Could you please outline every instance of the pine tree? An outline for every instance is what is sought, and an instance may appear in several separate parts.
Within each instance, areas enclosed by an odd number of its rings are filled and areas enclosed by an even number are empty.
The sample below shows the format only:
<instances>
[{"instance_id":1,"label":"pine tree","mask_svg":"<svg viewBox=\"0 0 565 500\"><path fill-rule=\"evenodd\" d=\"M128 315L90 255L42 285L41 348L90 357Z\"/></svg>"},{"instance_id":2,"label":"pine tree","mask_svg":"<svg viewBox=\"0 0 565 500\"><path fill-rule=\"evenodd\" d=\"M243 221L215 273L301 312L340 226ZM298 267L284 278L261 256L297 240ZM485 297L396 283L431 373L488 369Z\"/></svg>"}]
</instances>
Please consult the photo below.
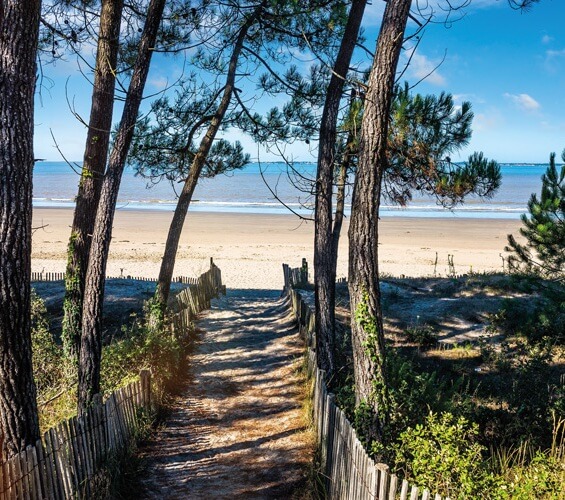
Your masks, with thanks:
<instances>
[{"instance_id":1,"label":"pine tree","mask_svg":"<svg viewBox=\"0 0 565 500\"><path fill-rule=\"evenodd\" d=\"M542 177L542 186L540 199L534 192L528 203L528 214L521 214L523 225L519 233L527 240L526 244L518 243L512 234L508 235L509 246L504 249L512 253L509 258L509 265L513 268L536 273L543 277L561 282L565 282L565 165L562 164L560 174L555 164L555 153L551 153L549 166L546 172ZM562 154L563 161L565 161L565 149Z\"/></svg>"}]
</instances>

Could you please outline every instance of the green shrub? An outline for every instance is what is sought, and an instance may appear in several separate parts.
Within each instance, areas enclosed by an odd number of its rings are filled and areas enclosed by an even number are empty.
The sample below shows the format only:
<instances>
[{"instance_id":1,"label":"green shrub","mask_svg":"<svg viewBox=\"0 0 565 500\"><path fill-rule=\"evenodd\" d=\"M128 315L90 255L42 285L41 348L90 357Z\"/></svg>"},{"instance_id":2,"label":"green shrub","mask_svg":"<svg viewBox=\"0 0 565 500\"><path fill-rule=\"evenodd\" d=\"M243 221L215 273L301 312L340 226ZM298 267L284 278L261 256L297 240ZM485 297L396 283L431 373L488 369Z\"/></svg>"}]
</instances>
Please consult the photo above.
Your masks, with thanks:
<instances>
[{"instance_id":1,"label":"green shrub","mask_svg":"<svg viewBox=\"0 0 565 500\"><path fill-rule=\"evenodd\" d=\"M562 288L560 293L547 292L537 299L527 298L519 298L505 299L499 312L491 316L492 325L507 335L515 335L523 337L533 344L547 343L552 344L565 344L565 302L562 298L565 293Z\"/></svg>"},{"instance_id":2,"label":"green shrub","mask_svg":"<svg viewBox=\"0 0 565 500\"><path fill-rule=\"evenodd\" d=\"M448 412L459 414L467 414L471 412L470 406L473 405L469 389L468 379L462 375L454 379L442 377L435 371L423 371L410 359L403 356L393 349L388 349L387 354L387 372L389 388L390 412L390 441L396 440L401 432L409 426L413 426L424 421L430 411L435 413Z\"/></svg>"},{"instance_id":3,"label":"green shrub","mask_svg":"<svg viewBox=\"0 0 565 500\"><path fill-rule=\"evenodd\" d=\"M43 300L32 289L31 306L32 340L32 352L33 370L36 387L40 398L53 389L58 390L66 380L65 374L62 349L56 343L49 329L49 323L47 317L47 311Z\"/></svg>"},{"instance_id":4,"label":"green shrub","mask_svg":"<svg viewBox=\"0 0 565 500\"><path fill-rule=\"evenodd\" d=\"M61 346L57 344L50 331L46 308L43 300L32 289L31 311L32 333L32 359L34 378L37 391L40 427L43 432L61 421L71 417L76 414L76 393L75 389L76 376L72 366L68 363Z\"/></svg>"},{"instance_id":5,"label":"green shrub","mask_svg":"<svg viewBox=\"0 0 565 500\"><path fill-rule=\"evenodd\" d=\"M136 320L130 328L124 328L122 338L104 347L102 354L102 392L108 393L136 379L141 369L151 369L155 381L161 390L166 383L173 378L180 365L184 346L182 340L172 335L165 324L153 321L154 308L149 300L145 307L143 318Z\"/></svg>"},{"instance_id":6,"label":"green shrub","mask_svg":"<svg viewBox=\"0 0 565 500\"><path fill-rule=\"evenodd\" d=\"M508 497L514 500L547 499L560 499L565 498L565 464L563 460L539 451L537 451L532 459L526 464L516 464L507 469L504 477L506 489L508 493Z\"/></svg>"},{"instance_id":7,"label":"green shrub","mask_svg":"<svg viewBox=\"0 0 565 500\"><path fill-rule=\"evenodd\" d=\"M394 464L396 469L402 470L406 478L418 486L427 488L432 492L453 498L493 498L485 492L492 491L496 480L484 467L483 453L487 450L477 442L478 426L470 423L463 417L456 417L449 413L436 414L431 412L426 419L425 423L410 427L400 434L398 442L395 446Z\"/></svg>"},{"instance_id":8,"label":"green shrub","mask_svg":"<svg viewBox=\"0 0 565 500\"><path fill-rule=\"evenodd\" d=\"M436 330L432 326L428 325L422 325L410 327L405 330L405 334L408 340L417 344L422 347L434 347L438 342L438 335Z\"/></svg>"}]
</instances>

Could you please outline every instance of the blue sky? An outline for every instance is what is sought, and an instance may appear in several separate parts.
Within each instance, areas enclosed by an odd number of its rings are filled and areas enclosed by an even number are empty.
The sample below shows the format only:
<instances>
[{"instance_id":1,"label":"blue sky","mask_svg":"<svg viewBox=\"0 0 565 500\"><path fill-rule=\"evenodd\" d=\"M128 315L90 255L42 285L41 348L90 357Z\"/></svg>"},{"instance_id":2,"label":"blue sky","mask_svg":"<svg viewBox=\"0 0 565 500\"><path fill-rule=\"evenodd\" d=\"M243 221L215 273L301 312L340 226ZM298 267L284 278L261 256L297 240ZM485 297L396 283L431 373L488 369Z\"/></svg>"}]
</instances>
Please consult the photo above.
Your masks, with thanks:
<instances>
[{"instance_id":1,"label":"blue sky","mask_svg":"<svg viewBox=\"0 0 565 500\"><path fill-rule=\"evenodd\" d=\"M487 157L503 162L547 162L550 151L561 152L565 146L565 37L563 27L565 4L562 0L543 0L526 13L511 10L506 0L473 0L462 19L447 26L441 23L429 25L405 75L410 83L415 83L441 63L437 70L413 90L422 93L437 93L444 91L452 93L457 102L471 101L475 115L472 141L457 159L464 159L474 151L483 151ZM90 102L89 85L78 71L75 58L45 67L41 93L37 96L36 117L35 157L57 161L62 158L53 145L50 128L66 157L71 160L81 160L86 130L72 114L70 106L87 120ZM181 60L156 61L149 78L147 92L155 92L167 81L171 82L180 71ZM381 0L373 0L366 13L364 25L367 46L373 51L384 4ZM295 159L310 161L315 159L315 146L296 146L293 155ZM240 139L253 157L257 158L257 147L238 133L232 132L228 136ZM261 161L275 159L269 153L261 152ZM412 48L408 43L403 56L404 60Z\"/></svg>"}]
</instances>

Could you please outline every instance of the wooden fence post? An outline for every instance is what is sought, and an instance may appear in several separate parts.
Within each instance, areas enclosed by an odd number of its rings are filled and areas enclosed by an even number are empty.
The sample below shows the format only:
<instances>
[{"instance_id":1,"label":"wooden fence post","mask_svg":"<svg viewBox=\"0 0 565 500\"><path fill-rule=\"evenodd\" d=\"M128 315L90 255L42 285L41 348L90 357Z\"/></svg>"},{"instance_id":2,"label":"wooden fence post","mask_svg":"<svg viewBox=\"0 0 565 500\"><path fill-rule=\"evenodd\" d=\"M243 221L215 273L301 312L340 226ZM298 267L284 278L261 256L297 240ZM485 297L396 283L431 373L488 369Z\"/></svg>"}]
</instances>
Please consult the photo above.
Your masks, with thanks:
<instances>
[{"instance_id":1,"label":"wooden fence post","mask_svg":"<svg viewBox=\"0 0 565 500\"><path fill-rule=\"evenodd\" d=\"M143 401L143 405L147 410L151 410L151 375L150 371L145 369L140 372L140 376L142 391Z\"/></svg>"}]
</instances>

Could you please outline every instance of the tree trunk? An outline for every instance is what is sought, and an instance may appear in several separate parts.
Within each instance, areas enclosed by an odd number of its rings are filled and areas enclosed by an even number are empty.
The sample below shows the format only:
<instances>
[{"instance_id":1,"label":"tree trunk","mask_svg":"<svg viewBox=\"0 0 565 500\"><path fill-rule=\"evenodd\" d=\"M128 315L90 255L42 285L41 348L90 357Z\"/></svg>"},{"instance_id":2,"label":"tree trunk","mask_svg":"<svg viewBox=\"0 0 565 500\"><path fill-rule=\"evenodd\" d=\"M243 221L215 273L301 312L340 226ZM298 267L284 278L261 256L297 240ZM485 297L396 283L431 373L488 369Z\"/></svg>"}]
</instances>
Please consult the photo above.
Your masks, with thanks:
<instances>
[{"instance_id":1,"label":"tree trunk","mask_svg":"<svg viewBox=\"0 0 565 500\"><path fill-rule=\"evenodd\" d=\"M352 166L352 143L354 139L353 134L351 131L348 135L348 139L343 158L340 164L336 186L336 207L332 232L332 244L335 250L333 254L334 259L332 263L335 273L337 268L338 254L338 247L340 239L344 216L347 178Z\"/></svg>"},{"instance_id":2,"label":"tree trunk","mask_svg":"<svg viewBox=\"0 0 565 500\"><path fill-rule=\"evenodd\" d=\"M154 47L166 0L151 0L148 10L146 23L142 34L137 57L129 87L120 124L109 160L107 172L104 179L93 233L85 285L79 367L78 408L81 414L92 404L92 397L100 391L101 326L106 267L111 237L114 214L121 179L134 131L135 126Z\"/></svg>"},{"instance_id":3,"label":"tree trunk","mask_svg":"<svg viewBox=\"0 0 565 500\"><path fill-rule=\"evenodd\" d=\"M64 304L64 314L62 336L64 350L68 358L78 364L78 357L82 324L82 310L85 279L91 240L108 153L114 101L115 83L123 0L103 0L101 9L100 22L91 110L82 170L68 249L68 257L65 281L66 290Z\"/></svg>"},{"instance_id":4,"label":"tree trunk","mask_svg":"<svg viewBox=\"0 0 565 500\"><path fill-rule=\"evenodd\" d=\"M222 98L214 115L211 120L206 133L201 142L191 165L188 177L185 182L177 204L169 230L159 275L156 292L156 299L162 312L166 309L179 241L188 209L191 202L192 196L209 152L232 98L239 57L249 29L255 22L263 8L261 3L241 27L231 55L226 81Z\"/></svg>"},{"instance_id":5,"label":"tree trunk","mask_svg":"<svg viewBox=\"0 0 565 500\"><path fill-rule=\"evenodd\" d=\"M4 448L2 454L13 455L39 439L36 393L32 371L31 332L31 264L32 180L33 165L34 99L40 6L40 0L3 0L0 6L0 284L0 433L4 434Z\"/></svg>"},{"instance_id":6,"label":"tree trunk","mask_svg":"<svg viewBox=\"0 0 565 500\"><path fill-rule=\"evenodd\" d=\"M336 269L333 263L338 250L333 246L332 229L332 210L333 176L338 113L348 69L357 39L361 22L367 0L353 0L343 38L334 66L327 92L320 129L319 151L316 184L314 261L315 284L316 347L319 366L331 377L334 369L335 327L335 287Z\"/></svg>"},{"instance_id":7,"label":"tree trunk","mask_svg":"<svg viewBox=\"0 0 565 500\"><path fill-rule=\"evenodd\" d=\"M356 402L367 411L367 439L383 440L388 418L384 336L379 284L378 253L378 222L382 177L387 165L386 151L390 108L392 100L396 70L410 7L411 0L389 0L386 7L365 98L364 111L361 127L358 164L354 186L349 234L349 284L352 338L354 362Z\"/></svg>"}]
</instances>

